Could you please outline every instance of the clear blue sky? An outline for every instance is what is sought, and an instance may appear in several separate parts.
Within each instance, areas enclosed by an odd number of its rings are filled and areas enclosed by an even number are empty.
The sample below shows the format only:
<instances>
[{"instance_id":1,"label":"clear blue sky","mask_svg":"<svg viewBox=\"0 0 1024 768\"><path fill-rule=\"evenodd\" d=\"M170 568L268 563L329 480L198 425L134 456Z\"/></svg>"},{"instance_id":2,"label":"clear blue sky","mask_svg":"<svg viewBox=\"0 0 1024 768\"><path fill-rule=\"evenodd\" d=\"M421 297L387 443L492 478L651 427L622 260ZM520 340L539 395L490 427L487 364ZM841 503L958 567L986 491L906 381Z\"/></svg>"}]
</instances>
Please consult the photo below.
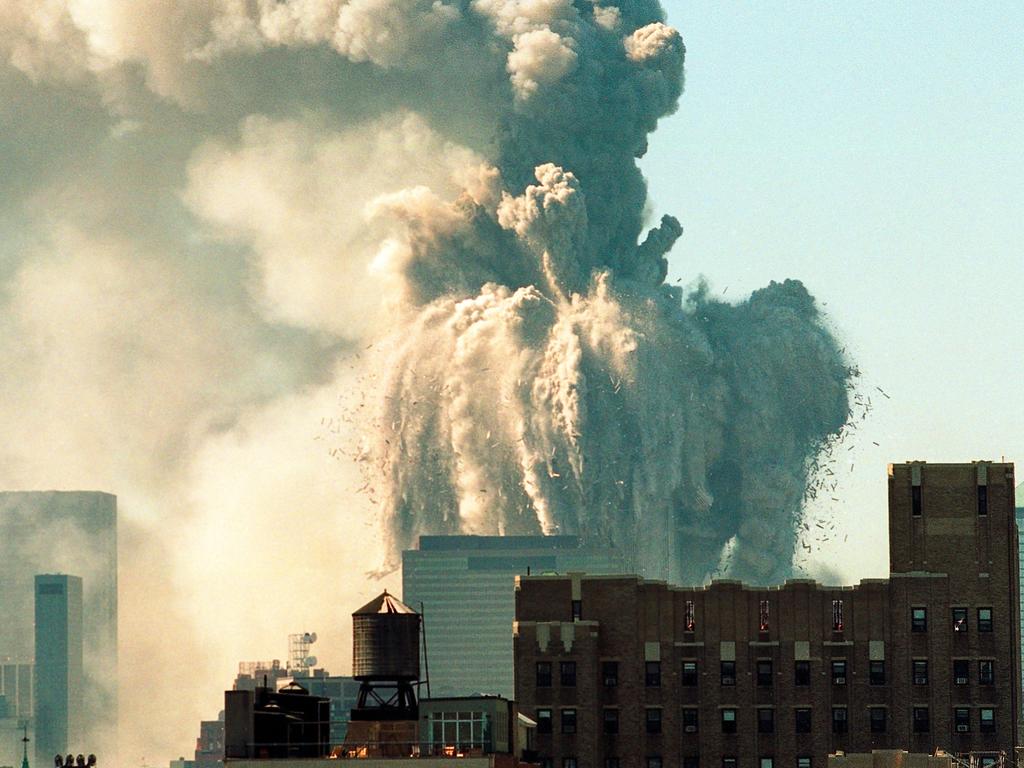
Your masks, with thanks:
<instances>
[{"instance_id":1,"label":"clear blue sky","mask_svg":"<svg viewBox=\"0 0 1024 768\"><path fill-rule=\"evenodd\" d=\"M1024 5L1017 3L957 4L905 3L721 3L668 1L668 18L682 33L687 46L687 87L678 113L660 125L643 166L650 179L653 212L677 214L687 230L671 255L671 276L686 283L701 273L727 298L739 298L771 280L800 277L819 298L862 373L861 391L872 398L873 410L849 441L834 509L841 533L814 556L833 563L847 579L886 573L885 464L902 460L961 461L982 458L1024 461L1024 338L1021 312L1024 284L1024 64L1019 31L1024 27Z\"/></svg>"}]
</instances>

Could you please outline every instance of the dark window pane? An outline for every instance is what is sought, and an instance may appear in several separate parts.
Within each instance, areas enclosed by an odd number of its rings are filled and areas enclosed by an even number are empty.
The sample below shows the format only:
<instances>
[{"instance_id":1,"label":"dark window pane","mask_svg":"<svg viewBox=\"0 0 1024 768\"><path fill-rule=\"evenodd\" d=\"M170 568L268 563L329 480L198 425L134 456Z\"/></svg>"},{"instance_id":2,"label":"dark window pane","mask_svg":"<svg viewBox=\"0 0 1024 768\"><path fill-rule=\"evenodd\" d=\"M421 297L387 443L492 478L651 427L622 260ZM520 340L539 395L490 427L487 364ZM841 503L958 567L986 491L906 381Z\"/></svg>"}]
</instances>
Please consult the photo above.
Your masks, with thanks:
<instances>
[{"instance_id":1,"label":"dark window pane","mask_svg":"<svg viewBox=\"0 0 1024 768\"><path fill-rule=\"evenodd\" d=\"M979 516L983 516L987 515L988 507L987 486L978 485L977 488L977 511Z\"/></svg>"},{"instance_id":2,"label":"dark window pane","mask_svg":"<svg viewBox=\"0 0 1024 768\"><path fill-rule=\"evenodd\" d=\"M661 665L659 661L647 661L645 664L645 685L648 687L658 687L661 683Z\"/></svg>"},{"instance_id":3,"label":"dark window pane","mask_svg":"<svg viewBox=\"0 0 1024 768\"><path fill-rule=\"evenodd\" d=\"M912 660L912 681L914 685L928 685L928 664L927 660L914 659L916 660Z\"/></svg>"},{"instance_id":4,"label":"dark window pane","mask_svg":"<svg viewBox=\"0 0 1024 768\"><path fill-rule=\"evenodd\" d=\"M882 733L886 732L887 726L887 710L883 707L873 707L869 709L870 725L870 731L873 733Z\"/></svg>"},{"instance_id":5,"label":"dark window pane","mask_svg":"<svg viewBox=\"0 0 1024 768\"><path fill-rule=\"evenodd\" d=\"M683 757L683 768L699 768L700 765L699 756L695 755L688 755Z\"/></svg>"},{"instance_id":6,"label":"dark window pane","mask_svg":"<svg viewBox=\"0 0 1024 768\"><path fill-rule=\"evenodd\" d=\"M967 608L961 607L957 608L952 608L952 626L954 632L966 632L968 628L968 613Z\"/></svg>"},{"instance_id":7,"label":"dark window pane","mask_svg":"<svg viewBox=\"0 0 1024 768\"><path fill-rule=\"evenodd\" d=\"M956 685L969 685L969 661L965 659L957 659L953 661L953 683Z\"/></svg>"},{"instance_id":8,"label":"dark window pane","mask_svg":"<svg viewBox=\"0 0 1024 768\"><path fill-rule=\"evenodd\" d=\"M959 707L954 709L954 731L957 733L968 733L970 729L970 709L966 707Z\"/></svg>"},{"instance_id":9,"label":"dark window pane","mask_svg":"<svg viewBox=\"0 0 1024 768\"><path fill-rule=\"evenodd\" d=\"M758 732L764 734L769 734L774 732L774 710L769 708L761 708L757 710L757 724Z\"/></svg>"},{"instance_id":10,"label":"dark window pane","mask_svg":"<svg viewBox=\"0 0 1024 768\"><path fill-rule=\"evenodd\" d=\"M614 735L619 733L619 711L616 709L605 709L603 713L603 732L607 735Z\"/></svg>"},{"instance_id":11,"label":"dark window pane","mask_svg":"<svg viewBox=\"0 0 1024 768\"><path fill-rule=\"evenodd\" d=\"M537 732L543 734L547 734L552 732L552 709L536 709L537 725Z\"/></svg>"},{"instance_id":12,"label":"dark window pane","mask_svg":"<svg viewBox=\"0 0 1024 768\"><path fill-rule=\"evenodd\" d=\"M978 608L977 615L977 626L979 632L993 632L993 616L992 609L988 607Z\"/></svg>"},{"instance_id":13,"label":"dark window pane","mask_svg":"<svg viewBox=\"0 0 1024 768\"><path fill-rule=\"evenodd\" d=\"M560 662L560 681L562 686L568 687L572 687L576 686L576 663L573 661L566 661L564 662Z\"/></svg>"},{"instance_id":14,"label":"dark window pane","mask_svg":"<svg viewBox=\"0 0 1024 768\"><path fill-rule=\"evenodd\" d=\"M552 684L552 667L550 662L536 662L536 687L550 687Z\"/></svg>"},{"instance_id":15,"label":"dark window pane","mask_svg":"<svg viewBox=\"0 0 1024 768\"><path fill-rule=\"evenodd\" d=\"M735 661L720 661L721 685L726 686L735 685L736 680Z\"/></svg>"},{"instance_id":16,"label":"dark window pane","mask_svg":"<svg viewBox=\"0 0 1024 768\"><path fill-rule=\"evenodd\" d=\"M616 687L618 683L618 662L612 661L607 661L602 663L602 673L603 683L605 687Z\"/></svg>"},{"instance_id":17,"label":"dark window pane","mask_svg":"<svg viewBox=\"0 0 1024 768\"><path fill-rule=\"evenodd\" d=\"M810 733L812 720L811 717L811 710L808 708L795 709L795 733Z\"/></svg>"},{"instance_id":18,"label":"dark window pane","mask_svg":"<svg viewBox=\"0 0 1024 768\"><path fill-rule=\"evenodd\" d=\"M684 661L682 664L682 673L681 684L684 686L695 686L698 684L697 669L697 661Z\"/></svg>"},{"instance_id":19,"label":"dark window pane","mask_svg":"<svg viewBox=\"0 0 1024 768\"><path fill-rule=\"evenodd\" d=\"M572 618L575 622L582 619L582 600L572 600L571 603Z\"/></svg>"},{"instance_id":20,"label":"dark window pane","mask_svg":"<svg viewBox=\"0 0 1024 768\"><path fill-rule=\"evenodd\" d=\"M577 713L575 709L563 709L561 712L561 732L564 734L572 734L576 733L577 727Z\"/></svg>"},{"instance_id":21,"label":"dark window pane","mask_svg":"<svg viewBox=\"0 0 1024 768\"><path fill-rule=\"evenodd\" d=\"M660 734L662 730L662 710L659 708L647 708L645 714L645 729L648 734Z\"/></svg>"},{"instance_id":22,"label":"dark window pane","mask_svg":"<svg viewBox=\"0 0 1024 768\"><path fill-rule=\"evenodd\" d=\"M885 664L884 660L875 660L869 662L869 685L885 685L886 681Z\"/></svg>"},{"instance_id":23,"label":"dark window pane","mask_svg":"<svg viewBox=\"0 0 1024 768\"><path fill-rule=\"evenodd\" d=\"M911 630L914 632L923 632L927 631L927 609L923 607L916 607L911 609Z\"/></svg>"},{"instance_id":24,"label":"dark window pane","mask_svg":"<svg viewBox=\"0 0 1024 768\"><path fill-rule=\"evenodd\" d=\"M979 663L979 684L984 685L994 685L994 660L981 660Z\"/></svg>"},{"instance_id":25,"label":"dark window pane","mask_svg":"<svg viewBox=\"0 0 1024 768\"><path fill-rule=\"evenodd\" d=\"M846 685L846 660L834 660L831 662L832 678L832 683L835 685Z\"/></svg>"},{"instance_id":26,"label":"dark window pane","mask_svg":"<svg viewBox=\"0 0 1024 768\"><path fill-rule=\"evenodd\" d=\"M699 730L699 719L698 710L695 708L687 708L682 711L683 727L684 733L697 733Z\"/></svg>"},{"instance_id":27,"label":"dark window pane","mask_svg":"<svg viewBox=\"0 0 1024 768\"><path fill-rule=\"evenodd\" d=\"M922 513L922 507L921 486L912 486L912 516L920 516Z\"/></svg>"},{"instance_id":28,"label":"dark window pane","mask_svg":"<svg viewBox=\"0 0 1024 768\"><path fill-rule=\"evenodd\" d=\"M722 768L737 768L737 758L733 757L722 757Z\"/></svg>"},{"instance_id":29,"label":"dark window pane","mask_svg":"<svg viewBox=\"0 0 1024 768\"><path fill-rule=\"evenodd\" d=\"M605 760L605 768L620 768L620 759L617 757L606 757Z\"/></svg>"},{"instance_id":30,"label":"dark window pane","mask_svg":"<svg viewBox=\"0 0 1024 768\"><path fill-rule=\"evenodd\" d=\"M806 686L810 685L810 661L796 661L794 669L794 684L797 686Z\"/></svg>"},{"instance_id":31,"label":"dark window pane","mask_svg":"<svg viewBox=\"0 0 1024 768\"><path fill-rule=\"evenodd\" d=\"M844 707L834 707L832 711L832 732L838 734L845 734L847 731L847 709Z\"/></svg>"},{"instance_id":32,"label":"dark window pane","mask_svg":"<svg viewBox=\"0 0 1024 768\"><path fill-rule=\"evenodd\" d=\"M661 756L648 756L646 759L646 768L662 768L663 764Z\"/></svg>"},{"instance_id":33,"label":"dark window pane","mask_svg":"<svg viewBox=\"0 0 1024 768\"><path fill-rule=\"evenodd\" d=\"M927 707L914 707L912 719L913 723L913 731L916 733L927 733L930 729L930 724L929 711Z\"/></svg>"},{"instance_id":34,"label":"dark window pane","mask_svg":"<svg viewBox=\"0 0 1024 768\"><path fill-rule=\"evenodd\" d=\"M773 685L772 660L757 660L757 685L763 687Z\"/></svg>"}]
</instances>

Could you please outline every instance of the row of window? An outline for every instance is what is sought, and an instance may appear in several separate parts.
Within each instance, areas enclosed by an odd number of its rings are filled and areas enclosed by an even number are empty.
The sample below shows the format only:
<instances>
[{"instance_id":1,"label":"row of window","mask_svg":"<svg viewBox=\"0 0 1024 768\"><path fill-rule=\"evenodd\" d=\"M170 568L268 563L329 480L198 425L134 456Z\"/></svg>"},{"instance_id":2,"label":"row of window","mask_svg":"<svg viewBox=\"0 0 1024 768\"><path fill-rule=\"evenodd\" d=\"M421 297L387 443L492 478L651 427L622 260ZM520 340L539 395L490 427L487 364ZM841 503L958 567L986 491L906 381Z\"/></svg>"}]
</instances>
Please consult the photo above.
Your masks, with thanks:
<instances>
[{"instance_id":1,"label":"row of window","mask_svg":"<svg viewBox=\"0 0 1024 768\"><path fill-rule=\"evenodd\" d=\"M699 755L689 755L682 758L682 768L700 768L701 763ZM646 768L664 768L662 756L653 755L647 756L645 762ZM812 756L804 755L796 757L794 768L812 768ZM721 768L738 768L739 762L737 756L722 756ZM757 759L757 768L774 768L774 756L762 756ZM993 755L982 755L978 764L982 768L987 768L995 764L998 758ZM564 757L562 761L562 768L580 768L576 757ZM620 759L616 757L607 757L605 761L605 768L620 768ZM541 762L543 768L553 768L552 761L544 758Z\"/></svg>"},{"instance_id":2,"label":"row of window","mask_svg":"<svg viewBox=\"0 0 1024 768\"><path fill-rule=\"evenodd\" d=\"M928 612L926 607L911 607L911 631L916 632L926 632L928 628ZM976 609L977 631L988 633L993 632L993 613L991 607L980 607ZM951 609L953 632L963 633L968 631L968 607L955 607Z\"/></svg>"},{"instance_id":3,"label":"row of window","mask_svg":"<svg viewBox=\"0 0 1024 768\"><path fill-rule=\"evenodd\" d=\"M874 706L868 708L869 729L871 733L886 733L888 712L886 707ZM776 729L775 709L763 707L756 709L757 733L772 734ZM812 708L795 708L794 713L794 733L799 734L812 734ZM849 712L846 706L835 706L831 712L831 731L836 734L848 733ZM645 730L647 734L656 735L662 733L662 708L645 708ZM578 717L576 708L560 709L560 733L569 735L577 733ZM926 733L930 731L929 707L912 707L912 721L914 733ZM971 707L956 707L953 711L954 730L958 733L969 733L971 729ZM725 734L737 734L738 709L724 708L719 710L721 732ZM617 735L619 731L620 714L617 708L604 708L602 730L605 735ZM682 711L683 733L699 733L699 709L685 707ZM978 708L980 733L993 733L996 729L994 708ZM537 731L542 734L553 732L553 711L549 708L536 709Z\"/></svg>"},{"instance_id":4,"label":"row of window","mask_svg":"<svg viewBox=\"0 0 1024 768\"><path fill-rule=\"evenodd\" d=\"M773 660L759 658L756 662L756 685L763 687L773 686ZM559 665L559 680L563 687L576 687L577 673L576 661L561 661ZM912 662L911 678L914 685L927 685L929 681L929 669L928 660L915 658ZM970 660L956 658L953 662L953 681L955 685L968 685L970 681ZM657 687L661 686L662 670L661 661L647 661L644 670L644 678L646 687ZM681 684L687 687L699 685L698 661L687 660L682 662ZM812 683L810 661L794 661L794 686L808 686ZM830 661L831 681L833 685L847 685L847 659L834 659ZM978 684L983 685L995 685L994 659L978 660ZM869 685L886 685L886 664L884 660L870 660L869 665ZM614 661L604 661L602 665L602 679L605 687L617 687L619 679L619 664ZM551 662L536 662L536 687L552 687L553 671ZM720 685L725 686L735 686L736 678L736 661L721 661L720 666Z\"/></svg>"}]
</instances>

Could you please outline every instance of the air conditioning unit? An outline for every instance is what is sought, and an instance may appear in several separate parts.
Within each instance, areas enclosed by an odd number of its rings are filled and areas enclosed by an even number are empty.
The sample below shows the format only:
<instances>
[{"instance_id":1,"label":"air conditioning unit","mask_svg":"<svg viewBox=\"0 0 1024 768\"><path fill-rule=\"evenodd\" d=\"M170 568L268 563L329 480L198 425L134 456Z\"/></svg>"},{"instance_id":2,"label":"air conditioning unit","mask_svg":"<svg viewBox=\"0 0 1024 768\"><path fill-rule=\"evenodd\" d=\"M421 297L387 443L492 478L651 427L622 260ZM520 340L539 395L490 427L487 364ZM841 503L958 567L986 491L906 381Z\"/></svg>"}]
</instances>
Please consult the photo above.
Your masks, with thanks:
<instances>
[{"instance_id":1,"label":"air conditioning unit","mask_svg":"<svg viewBox=\"0 0 1024 768\"><path fill-rule=\"evenodd\" d=\"M735 685L735 678L731 676L723 676L721 679L721 685Z\"/></svg>"},{"instance_id":2,"label":"air conditioning unit","mask_svg":"<svg viewBox=\"0 0 1024 768\"><path fill-rule=\"evenodd\" d=\"M693 725L689 725L684 727L684 732L687 733L696 733L697 731L697 726Z\"/></svg>"},{"instance_id":3,"label":"air conditioning unit","mask_svg":"<svg viewBox=\"0 0 1024 768\"><path fill-rule=\"evenodd\" d=\"M969 681L967 677L955 677L955 685L967 685Z\"/></svg>"},{"instance_id":4,"label":"air conditioning unit","mask_svg":"<svg viewBox=\"0 0 1024 768\"><path fill-rule=\"evenodd\" d=\"M846 680L845 676L840 676L833 679L833 683L836 685L846 685Z\"/></svg>"},{"instance_id":5,"label":"air conditioning unit","mask_svg":"<svg viewBox=\"0 0 1024 768\"><path fill-rule=\"evenodd\" d=\"M914 685L927 685L928 681L926 676L914 676Z\"/></svg>"},{"instance_id":6,"label":"air conditioning unit","mask_svg":"<svg viewBox=\"0 0 1024 768\"><path fill-rule=\"evenodd\" d=\"M956 733L967 733L969 730L969 726L965 724L961 724L956 726Z\"/></svg>"}]
</instances>

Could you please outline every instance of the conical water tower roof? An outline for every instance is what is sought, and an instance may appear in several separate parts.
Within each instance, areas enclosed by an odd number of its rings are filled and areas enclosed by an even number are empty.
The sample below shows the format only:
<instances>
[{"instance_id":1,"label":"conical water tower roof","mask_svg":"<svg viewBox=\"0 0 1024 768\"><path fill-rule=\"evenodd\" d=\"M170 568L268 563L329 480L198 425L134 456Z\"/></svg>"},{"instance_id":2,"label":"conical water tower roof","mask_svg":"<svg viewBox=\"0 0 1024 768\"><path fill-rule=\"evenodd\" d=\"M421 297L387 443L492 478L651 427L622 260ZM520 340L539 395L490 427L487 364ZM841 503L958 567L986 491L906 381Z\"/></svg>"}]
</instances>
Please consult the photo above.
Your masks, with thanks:
<instances>
[{"instance_id":1,"label":"conical water tower roof","mask_svg":"<svg viewBox=\"0 0 1024 768\"><path fill-rule=\"evenodd\" d=\"M353 613L353 616L362 615L389 614L415 614L415 611L390 594L385 590L383 593Z\"/></svg>"}]
</instances>

